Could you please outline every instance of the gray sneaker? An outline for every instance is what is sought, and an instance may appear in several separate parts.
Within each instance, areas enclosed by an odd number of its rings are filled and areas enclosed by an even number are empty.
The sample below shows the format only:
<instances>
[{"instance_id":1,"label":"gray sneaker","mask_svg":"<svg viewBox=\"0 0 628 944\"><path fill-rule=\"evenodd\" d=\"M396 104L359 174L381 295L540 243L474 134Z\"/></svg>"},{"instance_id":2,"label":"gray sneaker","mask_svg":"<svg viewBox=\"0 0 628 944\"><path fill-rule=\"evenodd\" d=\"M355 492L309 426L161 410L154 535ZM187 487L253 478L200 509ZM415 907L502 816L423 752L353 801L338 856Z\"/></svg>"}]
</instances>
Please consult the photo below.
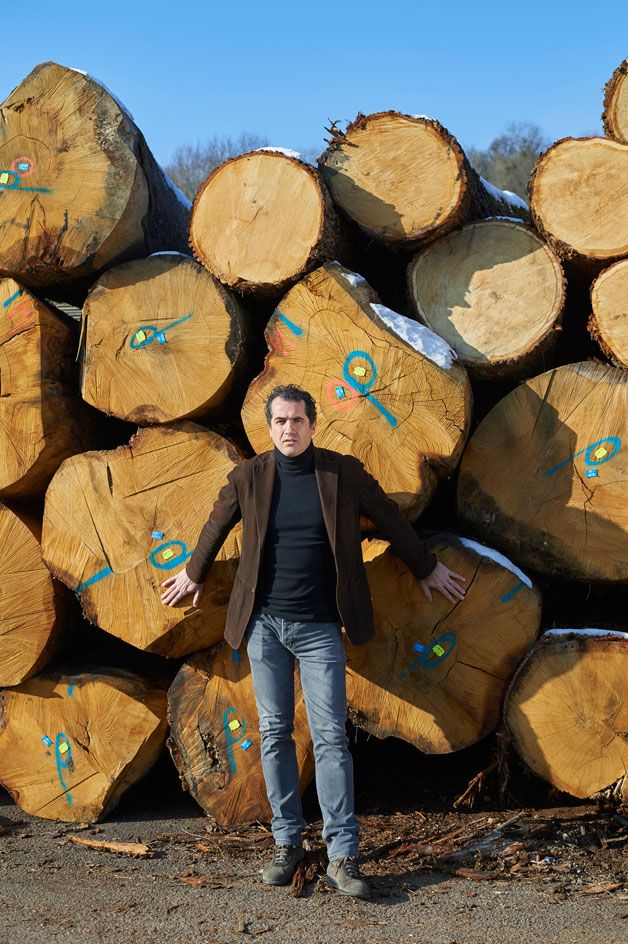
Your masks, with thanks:
<instances>
[{"instance_id":1,"label":"gray sneaker","mask_svg":"<svg viewBox=\"0 0 628 944\"><path fill-rule=\"evenodd\" d=\"M276 845L272 861L264 869L262 873L262 880L263 884L278 886L287 884L292 878L298 864L304 857L304 851L301 846L281 845Z\"/></svg>"},{"instance_id":2,"label":"gray sneaker","mask_svg":"<svg viewBox=\"0 0 628 944\"><path fill-rule=\"evenodd\" d=\"M327 883L341 893L364 899L370 898L370 889L364 878L360 875L358 858L354 857L342 857L329 862L325 879Z\"/></svg>"}]
</instances>

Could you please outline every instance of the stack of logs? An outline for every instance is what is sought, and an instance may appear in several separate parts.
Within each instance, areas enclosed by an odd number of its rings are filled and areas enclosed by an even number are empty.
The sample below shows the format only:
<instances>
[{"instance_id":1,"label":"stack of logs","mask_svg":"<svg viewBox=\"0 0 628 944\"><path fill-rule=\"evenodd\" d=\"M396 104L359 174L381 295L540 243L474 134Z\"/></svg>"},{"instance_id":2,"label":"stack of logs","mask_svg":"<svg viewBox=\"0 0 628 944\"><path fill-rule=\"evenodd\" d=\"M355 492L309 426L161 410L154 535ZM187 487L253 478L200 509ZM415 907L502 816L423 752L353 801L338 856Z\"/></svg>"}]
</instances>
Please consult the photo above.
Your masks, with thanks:
<instances>
[{"instance_id":1,"label":"stack of logs","mask_svg":"<svg viewBox=\"0 0 628 944\"><path fill-rule=\"evenodd\" d=\"M625 424L628 354L628 68L620 65L606 89L604 137L561 140L539 158L530 182L530 204L478 177L455 138L435 120L389 112L360 116L342 132L335 128L316 169L285 149L262 149L229 160L207 177L191 208L159 168L131 116L105 88L86 74L48 62L36 68L3 103L0 135L0 643L0 780L24 810L42 817L90 822L104 815L157 758L166 739L184 786L207 812L226 825L268 817L248 656L221 643L227 604L239 561L241 530L233 529L211 571L198 608L188 599L171 609L161 603L161 582L184 565L225 477L236 463L270 447L263 406L272 387L289 381L311 391L319 407L315 445L358 456L446 564L466 577L467 597L453 606L437 593L430 602L388 543L364 520L363 557L373 597L377 636L367 647L346 646L348 695L352 723L380 737L400 737L427 753L454 752L477 742L503 724L530 769L578 798L621 787L628 760L628 635L609 609L592 629L570 619L569 595L598 584L610 591L628 579ZM303 788L313 776L312 746L297 675L295 738ZM81 327L65 313L71 304L82 308Z\"/></svg>"}]
</instances>

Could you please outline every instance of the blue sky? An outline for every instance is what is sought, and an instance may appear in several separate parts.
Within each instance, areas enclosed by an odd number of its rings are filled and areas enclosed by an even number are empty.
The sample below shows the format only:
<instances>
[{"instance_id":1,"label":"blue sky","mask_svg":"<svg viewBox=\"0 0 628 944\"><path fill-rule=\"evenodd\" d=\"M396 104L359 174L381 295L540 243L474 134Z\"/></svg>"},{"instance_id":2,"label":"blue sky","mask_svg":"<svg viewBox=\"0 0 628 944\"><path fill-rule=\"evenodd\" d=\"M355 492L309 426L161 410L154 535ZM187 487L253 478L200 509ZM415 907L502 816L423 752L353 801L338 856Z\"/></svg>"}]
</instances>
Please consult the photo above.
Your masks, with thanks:
<instances>
[{"instance_id":1,"label":"blue sky","mask_svg":"<svg viewBox=\"0 0 628 944\"><path fill-rule=\"evenodd\" d=\"M0 100L38 63L49 59L86 70L105 83L130 109L158 160L165 163L179 144L203 140L215 134L236 136L246 130L268 136L271 144L296 148L322 148L326 119L352 119L357 113L391 109L435 116L466 146L484 147L511 121L535 121L550 139L599 133L603 85L628 53L628 2L523 2L507 9L503 2L369 2L267 2L134 2L111 1L88 9L85 3L37 1L11 10L4 19L4 46L0 66Z\"/></svg>"}]
</instances>

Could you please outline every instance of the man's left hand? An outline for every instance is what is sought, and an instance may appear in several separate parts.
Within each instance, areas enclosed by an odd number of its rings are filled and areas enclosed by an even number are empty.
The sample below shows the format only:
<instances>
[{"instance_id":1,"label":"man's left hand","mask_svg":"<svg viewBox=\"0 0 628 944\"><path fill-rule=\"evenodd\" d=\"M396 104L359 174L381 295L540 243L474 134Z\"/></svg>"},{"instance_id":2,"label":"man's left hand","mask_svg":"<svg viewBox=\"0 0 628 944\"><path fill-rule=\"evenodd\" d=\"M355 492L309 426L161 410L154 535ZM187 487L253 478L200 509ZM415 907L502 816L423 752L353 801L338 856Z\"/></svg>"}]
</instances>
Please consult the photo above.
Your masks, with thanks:
<instances>
[{"instance_id":1,"label":"man's left hand","mask_svg":"<svg viewBox=\"0 0 628 944\"><path fill-rule=\"evenodd\" d=\"M451 570L442 563L438 562L432 573L420 581L424 593L428 601L432 602L432 595L431 591L435 590L442 594L450 602L455 603L465 598L464 590L458 585L457 581L466 581L465 577Z\"/></svg>"}]
</instances>

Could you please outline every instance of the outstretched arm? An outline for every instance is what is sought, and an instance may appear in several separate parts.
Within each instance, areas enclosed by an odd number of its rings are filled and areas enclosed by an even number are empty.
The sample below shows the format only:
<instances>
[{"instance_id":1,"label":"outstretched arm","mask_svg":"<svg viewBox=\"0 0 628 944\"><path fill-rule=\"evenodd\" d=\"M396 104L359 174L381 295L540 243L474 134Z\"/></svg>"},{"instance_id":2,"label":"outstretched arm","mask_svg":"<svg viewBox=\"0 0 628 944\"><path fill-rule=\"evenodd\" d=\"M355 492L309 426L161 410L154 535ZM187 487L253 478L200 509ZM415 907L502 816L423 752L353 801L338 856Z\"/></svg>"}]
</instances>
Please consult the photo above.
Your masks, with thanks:
<instances>
[{"instance_id":1,"label":"outstretched arm","mask_svg":"<svg viewBox=\"0 0 628 944\"><path fill-rule=\"evenodd\" d=\"M220 491L209 517L202 529L194 552L183 570L163 582L164 591L161 598L163 603L172 607L189 594L193 593L193 606L198 605L206 577L215 558L231 530L241 518L241 511L235 481L235 469L228 474L227 482Z\"/></svg>"},{"instance_id":2,"label":"outstretched arm","mask_svg":"<svg viewBox=\"0 0 628 944\"><path fill-rule=\"evenodd\" d=\"M396 503L387 496L379 484L366 470L362 469L360 481L360 507L363 512L387 538L395 551L414 575L421 583L423 592L428 600L432 599L432 590L436 590L452 603L464 598L464 592L458 582L466 579L448 568L426 549L424 544L401 513Z\"/></svg>"}]
</instances>

